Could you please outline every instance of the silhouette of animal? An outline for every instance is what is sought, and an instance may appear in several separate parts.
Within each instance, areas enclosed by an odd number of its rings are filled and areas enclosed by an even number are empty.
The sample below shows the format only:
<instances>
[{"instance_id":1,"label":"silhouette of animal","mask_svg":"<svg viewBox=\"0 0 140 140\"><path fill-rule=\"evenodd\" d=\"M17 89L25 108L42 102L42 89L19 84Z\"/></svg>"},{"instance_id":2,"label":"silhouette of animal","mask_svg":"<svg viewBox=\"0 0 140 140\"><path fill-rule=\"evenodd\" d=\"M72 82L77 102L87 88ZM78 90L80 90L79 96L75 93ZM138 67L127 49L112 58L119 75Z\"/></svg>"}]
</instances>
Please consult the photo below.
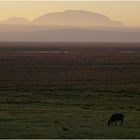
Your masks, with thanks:
<instances>
[{"instance_id":1,"label":"silhouette of animal","mask_svg":"<svg viewBox=\"0 0 140 140\"><path fill-rule=\"evenodd\" d=\"M114 122L115 124L116 126L118 121L119 123L120 121L120 125L122 125L124 120L124 115L121 113L114 113L116 114L112 114L112 115L108 121L108 126L113 125Z\"/></svg>"}]
</instances>

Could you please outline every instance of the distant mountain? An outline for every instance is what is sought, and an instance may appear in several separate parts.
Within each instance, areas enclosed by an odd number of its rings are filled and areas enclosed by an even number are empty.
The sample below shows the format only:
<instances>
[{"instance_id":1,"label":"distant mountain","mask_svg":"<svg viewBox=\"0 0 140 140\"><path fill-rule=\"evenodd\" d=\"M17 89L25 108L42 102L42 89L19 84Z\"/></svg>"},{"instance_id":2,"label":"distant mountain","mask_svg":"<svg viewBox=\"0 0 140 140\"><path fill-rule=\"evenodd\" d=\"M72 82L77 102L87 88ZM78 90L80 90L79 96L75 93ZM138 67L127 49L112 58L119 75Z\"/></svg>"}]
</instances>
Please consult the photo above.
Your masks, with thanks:
<instances>
[{"instance_id":1,"label":"distant mountain","mask_svg":"<svg viewBox=\"0 0 140 140\"><path fill-rule=\"evenodd\" d=\"M0 41L32 41L59 42L140 42L140 28L130 28L122 24L121 22L113 21L109 18L108 17L101 14L86 11L82 10L67 10L63 12L51 13L50 13L43 15L37 18L32 21L30 21L22 17L14 17L7 20L3 22L1 22L0 27Z\"/></svg>"},{"instance_id":2,"label":"distant mountain","mask_svg":"<svg viewBox=\"0 0 140 140\"><path fill-rule=\"evenodd\" d=\"M90 12L83 10L67 10L63 12L49 13L46 14L36 18L31 22L34 24L41 24L45 25L62 26L92 26L113 27L120 27L124 26L121 22L117 21L113 21L106 16L102 15L102 14Z\"/></svg>"},{"instance_id":3,"label":"distant mountain","mask_svg":"<svg viewBox=\"0 0 140 140\"><path fill-rule=\"evenodd\" d=\"M2 24L18 24L16 25L23 24L30 24L31 22L23 17L14 17L10 18L2 22Z\"/></svg>"},{"instance_id":4,"label":"distant mountain","mask_svg":"<svg viewBox=\"0 0 140 140\"><path fill-rule=\"evenodd\" d=\"M67 10L63 12L49 13L43 15L34 19L35 20L30 21L23 17L13 17L1 22L0 23L1 24L7 24L24 25L37 25L54 26L67 26L88 27L124 27L124 24L118 21L114 21L112 20L108 17L104 15L97 13L87 11L83 10Z\"/></svg>"},{"instance_id":5,"label":"distant mountain","mask_svg":"<svg viewBox=\"0 0 140 140\"><path fill-rule=\"evenodd\" d=\"M50 29L42 31L37 31L27 32L29 31L23 32L0 32L0 41L37 41L42 42L40 41L47 42L140 42L140 32L130 31L116 31L98 30L80 29Z\"/></svg>"}]
</instances>

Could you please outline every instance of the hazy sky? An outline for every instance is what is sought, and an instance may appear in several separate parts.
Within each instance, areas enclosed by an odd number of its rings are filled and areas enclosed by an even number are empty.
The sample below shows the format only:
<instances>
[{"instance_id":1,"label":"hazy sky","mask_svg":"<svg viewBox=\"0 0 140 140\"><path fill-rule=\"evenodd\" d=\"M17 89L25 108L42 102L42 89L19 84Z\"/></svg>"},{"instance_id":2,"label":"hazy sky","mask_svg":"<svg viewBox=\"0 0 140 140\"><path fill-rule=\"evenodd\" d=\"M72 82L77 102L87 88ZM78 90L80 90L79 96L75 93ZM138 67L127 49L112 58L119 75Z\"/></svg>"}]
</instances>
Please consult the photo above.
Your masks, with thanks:
<instances>
[{"instance_id":1,"label":"hazy sky","mask_svg":"<svg viewBox=\"0 0 140 140\"><path fill-rule=\"evenodd\" d=\"M109 17L113 20L118 20L122 22L127 25L132 26L140 26L140 1L128 2L125 1L125 2L120 1L116 2L115 1L109 2L71 2L48 2L43 1L41 2L35 2L31 1L29 2L25 1L17 2L12 1L12 2L8 1L6 2L0 1L0 19L1 21L7 19L11 17L24 17L30 20L43 14L51 12L55 12L67 10L69 9L74 10L86 10L95 12L103 14Z\"/></svg>"}]
</instances>

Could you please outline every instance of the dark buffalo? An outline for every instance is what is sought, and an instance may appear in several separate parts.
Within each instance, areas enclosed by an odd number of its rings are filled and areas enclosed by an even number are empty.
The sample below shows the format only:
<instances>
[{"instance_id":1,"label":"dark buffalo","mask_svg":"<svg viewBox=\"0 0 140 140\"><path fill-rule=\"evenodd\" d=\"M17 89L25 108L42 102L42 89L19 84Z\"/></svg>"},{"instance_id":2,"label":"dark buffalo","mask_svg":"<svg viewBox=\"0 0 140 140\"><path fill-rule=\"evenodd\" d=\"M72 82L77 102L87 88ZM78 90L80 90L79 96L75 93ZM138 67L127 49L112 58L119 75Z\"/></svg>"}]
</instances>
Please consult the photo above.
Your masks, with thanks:
<instances>
[{"instance_id":1,"label":"dark buffalo","mask_svg":"<svg viewBox=\"0 0 140 140\"><path fill-rule=\"evenodd\" d=\"M115 124L116 126L118 121L119 123L120 121L120 125L122 125L124 120L124 115L121 113L114 113L116 114L112 114L112 115L108 121L108 126L113 125L114 122Z\"/></svg>"}]
</instances>

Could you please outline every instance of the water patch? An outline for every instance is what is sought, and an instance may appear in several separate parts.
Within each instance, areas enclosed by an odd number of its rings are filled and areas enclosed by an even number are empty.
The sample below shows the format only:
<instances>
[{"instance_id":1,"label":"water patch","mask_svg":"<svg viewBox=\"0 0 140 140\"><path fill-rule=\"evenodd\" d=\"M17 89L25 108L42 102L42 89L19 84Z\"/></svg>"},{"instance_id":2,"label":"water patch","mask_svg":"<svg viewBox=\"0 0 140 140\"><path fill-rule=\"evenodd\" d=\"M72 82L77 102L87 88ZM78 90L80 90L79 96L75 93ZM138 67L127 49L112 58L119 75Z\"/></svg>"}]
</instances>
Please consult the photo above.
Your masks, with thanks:
<instances>
[{"instance_id":1,"label":"water patch","mask_svg":"<svg viewBox=\"0 0 140 140\"><path fill-rule=\"evenodd\" d=\"M140 53L140 51L119 51L119 53L124 53L131 54L136 53Z\"/></svg>"},{"instance_id":2,"label":"water patch","mask_svg":"<svg viewBox=\"0 0 140 140\"><path fill-rule=\"evenodd\" d=\"M70 52L68 51L24 51L24 53L45 53L58 54L66 54Z\"/></svg>"}]
</instances>

